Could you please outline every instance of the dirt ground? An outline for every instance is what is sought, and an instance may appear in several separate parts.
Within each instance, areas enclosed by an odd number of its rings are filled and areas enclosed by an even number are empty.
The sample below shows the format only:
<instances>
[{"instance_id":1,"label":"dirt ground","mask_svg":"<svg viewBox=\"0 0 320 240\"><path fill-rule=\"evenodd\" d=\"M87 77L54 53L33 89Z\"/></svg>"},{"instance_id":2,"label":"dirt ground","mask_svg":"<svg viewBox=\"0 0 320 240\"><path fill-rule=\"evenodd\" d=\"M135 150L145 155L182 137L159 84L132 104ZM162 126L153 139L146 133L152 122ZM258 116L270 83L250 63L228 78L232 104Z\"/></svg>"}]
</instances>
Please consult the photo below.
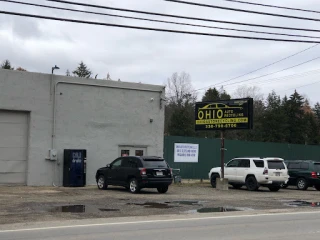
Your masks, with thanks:
<instances>
[{"instance_id":1,"label":"dirt ground","mask_svg":"<svg viewBox=\"0 0 320 240\"><path fill-rule=\"evenodd\" d=\"M110 187L106 190L102 191L93 186L83 188L43 187L34 187L0 186L0 224L22 223L97 218L140 216L171 214L188 214L213 212L236 211L272 210L287 209L290 211L295 211L303 209L314 210L319 209L320 205L320 192L310 188L306 191L299 191L294 188L282 189L278 192L271 192L266 188L261 188L256 192L249 192L245 188L237 190L230 187L229 191L221 191L213 189L208 183L188 184L172 185L166 194L159 194L155 189L148 189L144 190L139 194L132 194L123 188L114 187Z\"/></svg>"}]
</instances>

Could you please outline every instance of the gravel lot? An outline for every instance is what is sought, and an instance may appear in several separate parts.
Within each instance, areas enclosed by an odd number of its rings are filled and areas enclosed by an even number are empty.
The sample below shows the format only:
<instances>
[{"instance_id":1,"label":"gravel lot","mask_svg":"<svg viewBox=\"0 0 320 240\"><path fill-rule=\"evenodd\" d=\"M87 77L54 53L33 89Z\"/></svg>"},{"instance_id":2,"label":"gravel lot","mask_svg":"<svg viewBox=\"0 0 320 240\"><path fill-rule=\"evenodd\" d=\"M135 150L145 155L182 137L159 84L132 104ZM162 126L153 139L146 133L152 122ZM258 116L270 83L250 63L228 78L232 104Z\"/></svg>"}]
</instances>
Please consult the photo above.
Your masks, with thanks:
<instances>
[{"instance_id":1,"label":"gravel lot","mask_svg":"<svg viewBox=\"0 0 320 240\"><path fill-rule=\"evenodd\" d=\"M170 214L190 214L206 212L225 211L235 210L240 211L269 210L279 211L279 209L292 211L320 209L320 193L311 188L306 191L298 191L294 188L282 189L278 192L271 192L266 188L261 188L256 192L249 192L245 188L238 190L230 188L229 191L219 191L214 189L207 183L198 184L188 184L172 185L167 194L158 194L157 190L151 189L144 190L139 194L132 194L123 188L111 187L104 191L99 190L94 186L79 188L27 187L10 187L0 186L0 224L23 223L45 221L52 221L97 218L157 215ZM295 201L307 201L305 202L293 202Z\"/></svg>"}]
</instances>

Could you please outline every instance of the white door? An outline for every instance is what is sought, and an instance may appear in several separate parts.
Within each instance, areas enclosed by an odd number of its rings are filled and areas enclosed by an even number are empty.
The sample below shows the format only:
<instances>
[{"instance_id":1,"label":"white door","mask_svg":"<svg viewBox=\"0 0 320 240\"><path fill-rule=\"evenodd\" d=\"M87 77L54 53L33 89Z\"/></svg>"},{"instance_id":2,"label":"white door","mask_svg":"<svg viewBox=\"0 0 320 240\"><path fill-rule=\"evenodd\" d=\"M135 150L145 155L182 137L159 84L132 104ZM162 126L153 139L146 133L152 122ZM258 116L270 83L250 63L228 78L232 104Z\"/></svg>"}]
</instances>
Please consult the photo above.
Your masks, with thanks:
<instances>
[{"instance_id":1,"label":"white door","mask_svg":"<svg viewBox=\"0 0 320 240\"><path fill-rule=\"evenodd\" d=\"M240 161L239 159L239 164L237 170L237 181L240 182L244 183L245 181L245 179L250 169L250 159L241 159Z\"/></svg>"},{"instance_id":2,"label":"white door","mask_svg":"<svg viewBox=\"0 0 320 240\"><path fill-rule=\"evenodd\" d=\"M20 184L25 185L26 183L27 161L28 137L28 113L12 111L0 111L0 184Z\"/></svg>"},{"instance_id":3,"label":"white door","mask_svg":"<svg viewBox=\"0 0 320 240\"><path fill-rule=\"evenodd\" d=\"M120 147L119 150L119 157L124 156L146 156L147 154L147 148L139 147L133 147L129 146L131 147Z\"/></svg>"},{"instance_id":4,"label":"white door","mask_svg":"<svg viewBox=\"0 0 320 240\"><path fill-rule=\"evenodd\" d=\"M230 181L236 181L237 179L237 170L239 162L239 160L234 159L236 160L231 160L231 161L226 164L228 165L224 168L225 178L226 178Z\"/></svg>"}]
</instances>

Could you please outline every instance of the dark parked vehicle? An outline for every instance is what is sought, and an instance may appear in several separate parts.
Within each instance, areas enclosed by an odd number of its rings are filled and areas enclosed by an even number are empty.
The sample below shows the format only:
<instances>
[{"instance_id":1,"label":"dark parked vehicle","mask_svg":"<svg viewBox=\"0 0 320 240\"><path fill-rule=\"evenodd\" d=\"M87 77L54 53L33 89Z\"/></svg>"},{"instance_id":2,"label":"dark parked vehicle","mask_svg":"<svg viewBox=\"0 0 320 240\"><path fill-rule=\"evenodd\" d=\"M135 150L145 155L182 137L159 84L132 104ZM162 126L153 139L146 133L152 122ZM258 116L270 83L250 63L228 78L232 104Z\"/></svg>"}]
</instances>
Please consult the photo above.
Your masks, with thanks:
<instances>
[{"instance_id":1,"label":"dark parked vehicle","mask_svg":"<svg viewBox=\"0 0 320 240\"><path fill-rule=\"evenodd\" d=\"M171 186L173 179L172 174L172 170L164 159L159 157L135 156L126 156L124 157L120 157L115 160L110 164L105 167L98 169L96 174L96 178L97 184L99 189L106 189L110 185L122 186L130 190L130 192L135 193L139 192L143 188L157 188L159 193L166 193L170 184Z\"/></svg>"},{"instance_id":2,"label":"dark parked vehicle","mask_svg":"<svg viewBox=\"0 0 320 240\"><path fill-rule=\"evenodd\" d=\"M286 160L285 163L287 166L289 174L289 180L287 184L281 187L285 188L290 185L296 186L300 190L305 190L309 187L310 187L314 186L319 192L320 190L320 162L315 161L311 160Z\"/></svg>"}]
</instances>

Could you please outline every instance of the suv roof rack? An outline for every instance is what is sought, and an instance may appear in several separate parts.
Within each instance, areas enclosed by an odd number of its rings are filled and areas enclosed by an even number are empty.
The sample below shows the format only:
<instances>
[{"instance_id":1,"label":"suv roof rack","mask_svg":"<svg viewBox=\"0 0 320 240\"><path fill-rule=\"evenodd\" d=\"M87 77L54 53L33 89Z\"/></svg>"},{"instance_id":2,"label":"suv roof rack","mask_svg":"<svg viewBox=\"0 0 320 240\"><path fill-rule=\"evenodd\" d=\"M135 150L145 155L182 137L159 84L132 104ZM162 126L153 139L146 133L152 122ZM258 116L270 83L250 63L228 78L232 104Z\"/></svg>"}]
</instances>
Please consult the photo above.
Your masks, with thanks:
<instances>
[{"instance_id":1,"label":"suv roof rack","mask_svg":"<svg viewBox=\"0 0 320 240\"><path fill-rule=\"evenodd\" d=\"M162 157L156 156L140 156L140 158L145 159L164 159Z\"/></svg>"}]
</instances>

